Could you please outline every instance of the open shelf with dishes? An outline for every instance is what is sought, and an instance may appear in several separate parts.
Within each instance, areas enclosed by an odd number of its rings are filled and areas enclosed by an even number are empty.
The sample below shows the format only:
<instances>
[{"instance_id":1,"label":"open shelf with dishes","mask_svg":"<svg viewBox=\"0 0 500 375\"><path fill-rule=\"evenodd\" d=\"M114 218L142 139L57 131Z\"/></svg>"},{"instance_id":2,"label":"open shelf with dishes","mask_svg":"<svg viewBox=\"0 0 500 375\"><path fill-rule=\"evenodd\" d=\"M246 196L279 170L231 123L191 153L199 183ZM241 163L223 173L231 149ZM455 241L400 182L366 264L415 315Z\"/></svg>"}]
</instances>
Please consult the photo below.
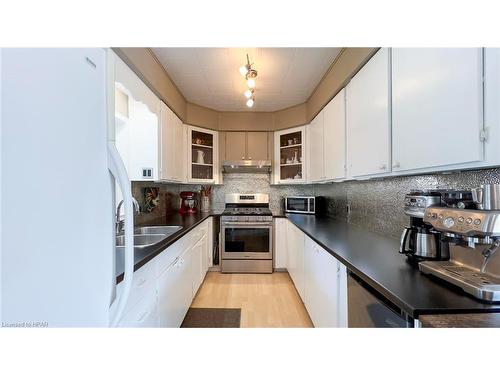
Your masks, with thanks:
<instances>
[{"instance_id":1,"label":"open shelf with dishes","mask_svg":"<svg viewBox=\"0 0 500 375\"><path fill-rule=\"evenodd\" d=\"M305 166L304 159L305 129L303 126L296 128L280 131L275 133L275 165L279 166L275 172L275 183L301 183L305 182Z\"/></svg>"},{"instance_id":2,"label":"open shelf with dishes","mask_svg":"<svg viewBox=\"0 0 500 375\"><path fill-rule=\"evenodd\" d=\"M217 157L217 136L216 132L199 128L189 127L188 141L190 145L189 160L189 178L190 182L210 183L215 183L217 173L216 169Z\"/></svg>"}]
</instances>

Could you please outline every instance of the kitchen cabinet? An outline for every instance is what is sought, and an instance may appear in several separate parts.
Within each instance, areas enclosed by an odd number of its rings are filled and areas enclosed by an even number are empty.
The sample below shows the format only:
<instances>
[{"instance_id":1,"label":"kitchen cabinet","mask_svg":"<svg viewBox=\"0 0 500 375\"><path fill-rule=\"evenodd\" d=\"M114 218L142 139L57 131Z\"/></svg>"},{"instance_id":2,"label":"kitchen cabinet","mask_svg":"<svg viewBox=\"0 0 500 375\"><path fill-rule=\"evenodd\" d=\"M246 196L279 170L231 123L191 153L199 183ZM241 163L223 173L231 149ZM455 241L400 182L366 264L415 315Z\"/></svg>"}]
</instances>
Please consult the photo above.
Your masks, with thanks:
<instances>
[{"instance_id":1,"label":"kitchen cabinet","mask_svg":"<svg viewBox=\"0 0 500 375\"><path fill-rule=\"evenodd\" d=\"M324 180L336 180L346 178L346 119L345 96L345 89L343 89L327 104L323 110L323 120L324 132L323 136L324 146L323 148L324 152Z\"/></svg>"},{"instance_id":2,"label":"kitchen cabinet","mask_svg":"<svg viewBox=\"0 0 500 375\"><path fill-rule=\"evenodd\" d=\"M207 231L206 258L206 270L208 271L209 268L213 266L213 252L214 246L213 248L214 242L214 224L213 219L214 218L210 217L207 220Z\"/></svg>"},{"instance_id":3,"label":"kitchen cabinet","mask_svg":"<svg viewBox=\"0 0 500 375\"><path fill-rule=\"evenodd\" d=\"M270 158L268 154L268 132L247 132L247 146L246 150L248 160L269 160Z\"/></svg>"},{"instance_id":4,"label":"kitchen cabinet","mask_svg":"<svg viewBox=\"0 0 500 375\"><path fill-rule=\"evenodd\" d=\"M158 279L159 323L159 327L180 327L180 326L192 300L192 265L193 261L192 256L191 246L189 249L185 250L183 254L176 258L172 264L162 273Z\"/></svg>"},{"instance_id":5,"label":"kitchen cabinet","mask_svg":"<svg viewBox=\"0 0 500 375\"><path fill-rule=\"evenodd\" d=\"M225 141L225 160L246 160L246 132L226 132Z\"/></svg>"},{"instance_id":6,"label":"kitchen cabinet","mask_svg":"<svg viewBox=\"0 0 500 375\"><path fill-rule=\"evenodd\" d=\"M279 184L290 184L305 183L307 180L307 174L305 158L306 152L306 129L304 125L299 127L293 128L275 132L274 137L275 156L274 183Z\"/></svg>"},{"instance_id":7,"label":"kitchen cabinet","mask_svg":"<svg viewBox=\"0 0 500 375\"><path fill-rule=\"evenodd\" d=\"M336 327L340 326L341 320L341 311L342 307L340 302L341 274L340 262L310 238L306 235L305 242L304 258L305 298L304 303L311 319L316 327Z\"/></svg>"},{"instance_id":8,"label":"kitchen cabinet","mask_svg":"<svg viewBox=\"0 0 500 375\"><path fill-rule=\"evenodd\" d=\"M483 160L483 53L481 48L393 48L392 53L392 134L393 169L396 172L458 164L478 162Z\"/></svg>"},{"instance_id":9,"label":"kitchen cabinet","mask_svg":"<svg viewBox=\"0 0 500 375\"><path fill-rule=\"evenodd\" d=\"M196 294L204 279L205 275L207 271L207 259L206 255L207 251L207 236L205 233L202 238L193 246L192 253L192 293L193 299Z\"/></svg>"},{"instance_id":10,"label":"kitchen cabinet","mask_svg":"<svg viewBox=\"0 0 500 375\"><path fill-rule=\"evenodd\" d=\"M148 291L142 299L127 312L123 315L117 327L151 328L156 328L159 324L159 315L156 289L154 288L148 290Z\"/></svg>"},{"instance_id":11,"label":"kitchen cabinet","mask_svg":"<svg viewBox=\"0 0 500 375\"><path fill-rule=\"evenodd\" d=\"M296 289L303 302L304 300L305 293L304 264L304 251L305 237L304 233L288 220L287 219L286 230L288 257L287 268Z\"/></svg>"},{"instance_id":12,"label":"kitchen cabinet","mask_svg":"<svg viewBox=\"0 0 500 375\"><path fill-rule=\"evenodd\" d=\"M233 160L269 160L268 149L268 132L225 132L225 155L224 160L230 161Z\"/></svg>"},{"instance_id":13,"label":"kitchen cabinet","mask_svg":"<svg viewBox=\"0 0 500 375\"><path fill-rule=\"evenodd\" d=\"M325 177L324 172L324 163L325 159L324 154L324 111L322 110L312 121L307 127L307 138L309 154L308 156L308 160L309 182L316 182L323 181Z\"/></svg>"},{"instance_id":14,"label":"kitchen cabinet","mask_svg":"<svg viewBox=\"0 0 500 375\"><path fill-rule=\"evenodd\" d=\"M338 311L338 321L337 327L342 328L348 328L348 295L347 280L348 274L347 267L343 264L339 262L338 281L339 279L339 291L338 302L339 306Z\"/></svg>"},{"instance_id":15,"label":"kitchen cabinet","mask_svg":"<svg viewBox=\"0 0 500 375\"><path fill-rule=\"evenodd\" d=\"M351 80L346 88L347 128L347 149L348 171L349 177L360 177L384 174L390 172L390 130L390 53L388 48L381 48Z\"/></svg>"},{"instance_id":16,"label":"kitchen cabinet","mask_svg":"<svg viewBox=\"0 0 500 375\"><path fill-rule=\"evenodd\" d=\"M288 219L284 218L275 218L274 221L274 269L287 269L287 223Z\"/></svg>"},{"instance_id":17,"label":"kitchen cabinet","mask_svg":"<svg viewBox=\"0 0 500 375\"><path fill-rule=\"evenodd\" d=\"M212 252L209 243L211 223L212 218L209 218L197 226L135 272L129 298L124 311L124 315L119 323L119 327L179 327L196 293L203 281L208 269L208 254ZM116 286L118 294L123 286L122 282Z\"/></svg>"},{"instance_id":18,"label":"kitchen cabinet","mask_svg":"<svg viewBox=\"0 0 500 375\"><path fill-rule=\"evenodd\" d=\"M308 161L308 177L309 182L321 182L341 179L345 178L345 168L346 146L345 129L346 125L345 120L345 90L343 89L333 98L307 127Z\"/></svg>"},{"instance_id":19,"label":"kitchen cabinet","mask_svg":"<svg viewBox=\"0 0 500 375\"><path fill-rule=\"evenodd\" d=\"M203 183L208 184L217 183L219 174L218 159L218 132L196 127L188 126L188 178L188 182L195 183Z\"/></svg>"},{"instance_id":20,"label":"kitchen cabinet","mask_svg":"<svg viewBox=\"0 0 500 375\"><path fill-rule=\"evenodd\" d=\"M126 167L129 178L133 181L154 180L159 180L160 158L159 140L160 124L160 100L135 74L121 59L115 56L115 95L118 99L115 103L115 135L116 145Z\"/></svg>"},{"instance_id":21,"label":"kitchen cabinet","mask_svg":"<svg viewBox=\"0 0 500 375\"><path fill-rule=\"evenodd\" d=\"M186 178L186 165L185 161L186 147L185 127L182 122L175 114L165 103L161 102L161 128L161 141L160 145L161 155L161 160L160 179L172 182L185 182Z\"/></svg>"}]
</instances>

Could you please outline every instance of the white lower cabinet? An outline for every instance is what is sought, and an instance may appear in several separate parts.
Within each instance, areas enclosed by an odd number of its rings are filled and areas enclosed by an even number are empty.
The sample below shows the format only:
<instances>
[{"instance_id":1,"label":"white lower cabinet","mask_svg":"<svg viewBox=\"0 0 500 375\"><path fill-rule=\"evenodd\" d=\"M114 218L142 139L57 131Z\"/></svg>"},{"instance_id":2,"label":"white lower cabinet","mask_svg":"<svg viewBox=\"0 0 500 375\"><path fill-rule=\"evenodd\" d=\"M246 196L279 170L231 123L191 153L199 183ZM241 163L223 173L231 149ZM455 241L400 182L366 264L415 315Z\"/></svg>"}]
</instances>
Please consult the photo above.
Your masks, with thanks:
<instances>
[{"instance_id":1,"label":"white lower cabinet","mask_svg":"<svg viewBox=\"0 0 500 375\"><path fill-rule=\"evenodd\" d=\"M304 258L305 280L305 306L313 322L315 327L340 327L344 326L345 313L343 311L345 304L341 302L342 272L346 268L334 257L310 238L306 236L305 243Z\"/></svg>"},{"instance_id":2,"label":"white lower cabinet","mask_svg":"<svg viewBox=\"0 0 500 375\"><path fill-rule=\"evenodd\" d=\"M315 327L347 327L347 270L345 266L287 219L283 219L286 223L286 233L288 256L287 268L293 282L304 304Z\"/></svg>"},{"instance_id":3,"label":"white lower cabinet","mask_svg":"<svg viewBox=\"0 0 500 375\"><path fill-rule=\"evenodd\" d=\"M158 327L159 322L158 305L158 301L156 289L150 289L137 304L124 314L118 325L120 327L152 328Z\"/></svg>"},{"instance_id":4,"label":"white lower cabinet","mask_svg":"<svg viewBox=\"0 0 500 375\"><path fill-rule=\"evenodd\" d=\"M209 266L209 260L212 250L209 231L212 226L210 217L196 227L134 273L134 277L128 302L126 306L124 315L119 323L119 327L179 327L183 320L196 293L203 281ZM119 284L117 288L118 293L124 284Z\"/></svg>"},{"instance_id":5,"label":"white lower cabinet","mask_svg":"<svg viewBox=\"0 0 500 375\"><path fill-rule=\"evenodd\" d=\"M274 269L286 269L288 261L287 260L288 256L287 255L288 251L287 250L287 218L275 218L274 221Z\"/></svg>"},{"instance_id":6,"label":"white lower cabinet","mask_svg":"<svg viewBox=\"0 0 500 375\"><path fill-rule=\"evenodd\" d=\"M287 220L287 236L286 234L287 239L288 261L287 268L297 291L303 302L304 300L305 291L304 276L304 246L305 236L303 232L294 225L294 224Z\"/></svg>"},{"instance_id":7,"label":"white lower cabinet","mask_svg":"<svg viewBox=\"0 0 500 375\"><path fill-rule=\"evenodd\" d=\"M204 279L206 270L206 261L203 260L206 259L206 246L207 242L206 240L207 236L205 234L194 246L192 250L192 264L191 268L192 276L192 293L193 299L196 294Z\"/></svg>"},{"instance_id":8,"label":"white lower cabinet","mask_svg":"<svg viewBox=\"0 0 500 375\"><path fill-rule=\"evenodd\" d=\"M191 266L192 262L191 255L191 247L177 258L171 266L161 274L158 280L159 324L160 327L179 327L188 309L192 299L192 275Z\"/></svg>"}]
</instances>

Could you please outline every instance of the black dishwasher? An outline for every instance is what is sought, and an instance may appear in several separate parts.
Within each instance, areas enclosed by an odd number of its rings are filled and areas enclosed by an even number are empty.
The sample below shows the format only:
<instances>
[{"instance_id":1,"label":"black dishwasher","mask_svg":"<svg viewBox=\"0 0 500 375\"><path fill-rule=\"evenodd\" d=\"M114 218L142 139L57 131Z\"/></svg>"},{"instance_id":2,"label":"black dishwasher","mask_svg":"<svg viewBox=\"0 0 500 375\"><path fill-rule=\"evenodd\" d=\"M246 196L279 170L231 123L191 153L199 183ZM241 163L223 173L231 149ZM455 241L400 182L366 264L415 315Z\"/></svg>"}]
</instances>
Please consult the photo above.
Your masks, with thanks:
<instances>
[{"instance_id":1,"label":"black dishwasher","mask_svg":"<svg viewBox=\"0 0 500 375\"><path fill-rule=\"evenodd\" d=\"M362 280L356 275L348 270L348 328L372 328L376 327L387 328L400 328L413 327L414 323L413 319L407 316L403 311Z\"/></svg>"}]
</instances>

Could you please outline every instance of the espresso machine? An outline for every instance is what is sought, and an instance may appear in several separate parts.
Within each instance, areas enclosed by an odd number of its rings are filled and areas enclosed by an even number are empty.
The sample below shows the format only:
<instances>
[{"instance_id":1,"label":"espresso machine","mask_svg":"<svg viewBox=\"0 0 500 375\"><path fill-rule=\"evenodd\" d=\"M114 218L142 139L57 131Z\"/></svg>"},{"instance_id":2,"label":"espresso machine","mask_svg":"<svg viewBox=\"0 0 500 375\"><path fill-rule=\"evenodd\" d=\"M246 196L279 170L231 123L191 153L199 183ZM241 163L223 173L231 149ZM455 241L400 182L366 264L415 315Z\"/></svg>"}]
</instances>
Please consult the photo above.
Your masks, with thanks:
<instances>
[{"instance_id":1,"label":"espresso machine","mask_svg":"<svg viewBox=\"0 0 500 375\"><path fill-rule=\"evenodd\" d=\"M459 287L465 292L481 300L489 302L500 302L500 257L494 255L500 245L500 185L483 185L471 191L474 205L465 208L442 206L430 206L425 209L423 221L427 225L432 226L433 230L441 233L449 244L449 260L441 260L423 261L418 264L421 272L435 276Z\"/></svg>"},{"instance_id":2,"label":"espresso machine","mask_svg":"<svg viewBox=\"0 0 500 375\"><path fill-rule=\"evenodd\" d=\"M409 260L418 262L424 260L445 260L449 258L449 248L441 233L433 229L432 225L424 222L424 216L426 208L441 205L442 201L442 191L438 190L420 190L411 192L405 196L404 213L410 217L410 226L405 228L401 236L401 243L399 252L407 256Z\"/></svg>"}]
</instances>

